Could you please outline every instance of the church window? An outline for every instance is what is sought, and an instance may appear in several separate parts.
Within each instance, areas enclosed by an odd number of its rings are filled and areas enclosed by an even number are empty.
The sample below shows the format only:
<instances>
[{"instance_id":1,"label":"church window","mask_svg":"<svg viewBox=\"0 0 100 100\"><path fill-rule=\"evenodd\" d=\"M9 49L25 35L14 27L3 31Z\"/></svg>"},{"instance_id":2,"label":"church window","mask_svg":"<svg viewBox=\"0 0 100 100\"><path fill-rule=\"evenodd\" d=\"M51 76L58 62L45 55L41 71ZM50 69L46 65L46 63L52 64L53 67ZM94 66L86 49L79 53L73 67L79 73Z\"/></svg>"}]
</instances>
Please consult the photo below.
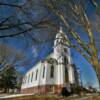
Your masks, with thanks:
<instances>
[{"instance_id":1,"label":"church window","mask_svg":"<svg viewBox=\"0 0 100 100\"><path fill-rule=\"evenodd\" d=\"M65 81L67 84L68 80L68 71L66 65L65 67Z\"/></svg>"},{"instance_id":2,"label":"church window","mask_svg":"<svg viewBox=\"0 0 100 100\"><path fill-rule=\"evenodd\" d=\"M25 76L25 83L27 83L27 76Z\"/></svg>"},{"instance_id":3,"label":"church window","mask_svg":"<svg viewBox=\"0 0 100 100\"><path fill-rule=\"evenodd\" d=\"M23 78L23 85L25 82L25 78Z\"/></svg>"},{"instance_id":4,"label":"church window","mask_svg":"<svg viewBox=\"0 0 100 100\"><path fill-rule=\"evenodd\" d=\"M37 68L35 80L37 80L38 70Z\"/></svg>"},{"instance_id":5,"label":"church window","mask_svg":"<svg viewBox=\"0 0 100 100\"><path fill-rule=\"evenodd\" d=\"M50 77L53 78L54 76L54 66L53 65L51 66Z\"/></svg>"},{"instance_id":6,"label":"church window","mask_svg":"<svg viewBox=\"0 0 100 100\"><path fill-rule=\"evenodd\" d=\"M67 67L68 61L67 57L64 57L64 61L65 69L65 81L67 84L68 80L68 72Z\"/></svg>"},{"instance_id":7,"label":"church window","mask_svg":"<svg viewBox=\"0 0 100 100\"><path fill-rule=\"evenodd\" d=\"M45 67L44 65L43 72L43 77L44 79L45 71Z\"/></svg>"},{"instance_id":8,"label":"church window","mask_svg":"<svg viewBox=\"0 0 100 100\"><path fill-rule=\"evenodd\" d=\"M32 71L31 82L33 81L33 73Z\"/></svg>"},{"instance_id":9,"label":"church window","mask_svg":"<svg viewBox=\"0 0 100 100\"><path fill-rule=\"evenodd\" d=\"M30 80L30 75L29 73L28 80L28 84Z\"/></svg>"},{"instance_id":10,"label":"church window","mask_svg":"<svg viewBox=\"0 0 100 100\"><path fill-rule=\"evenodd\" d=\"M65 65L68 64L68 61L66 57L64 57L64 63Z\"/></svg>"},{"instance_id":11,"label":"church window","mask_svg":"<svg viewBox=\"0 0 100 100\"><path fill-rule=\"evenodd\" d=\"M28 76L26 76L26 83L28 83Z\"/></svg>"},{"instance_id":12,"label":"church window","mask_svg":"<svg viewBox=\"0 0 100 100\"><path fill-rule=\"evenodd\" d=\"M24 77L24 85L26 82L26 77Z\"/></svg>"},{"instance_id":13,"label":"church window","mask_svg":"<svg viewBox=\"0 0 100 100\"><path fill-rule=\"evenodd\" d=\"M65 48L64 47L64 52L67 53L67 49Z\"/></svg>"}]
</instances>

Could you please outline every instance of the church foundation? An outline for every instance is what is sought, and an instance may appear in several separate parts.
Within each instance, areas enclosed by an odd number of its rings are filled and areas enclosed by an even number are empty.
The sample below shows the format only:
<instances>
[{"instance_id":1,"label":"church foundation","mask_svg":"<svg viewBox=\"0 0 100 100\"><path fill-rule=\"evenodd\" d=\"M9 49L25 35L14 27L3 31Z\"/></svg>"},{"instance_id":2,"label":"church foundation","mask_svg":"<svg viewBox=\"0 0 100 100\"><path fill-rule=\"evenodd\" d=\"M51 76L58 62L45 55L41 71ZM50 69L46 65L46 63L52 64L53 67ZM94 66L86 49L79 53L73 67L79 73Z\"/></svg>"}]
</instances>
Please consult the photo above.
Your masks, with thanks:
<instances>
[{"instance_id":1,"label":"church foundation","mask_svg":"<svg viewBox=\"0 0 100 100\"><path fill-rule=\"evenodd\" d=\"M39 86L27 88L21 89L21 93L25 93L25 94L29 93L40 94L45 94L49 93L53 94L51 93L56 94L61 94L63 86L64 85L44 85L46 86L42 85L44 86Z\"/></svg>"}]
</instances>

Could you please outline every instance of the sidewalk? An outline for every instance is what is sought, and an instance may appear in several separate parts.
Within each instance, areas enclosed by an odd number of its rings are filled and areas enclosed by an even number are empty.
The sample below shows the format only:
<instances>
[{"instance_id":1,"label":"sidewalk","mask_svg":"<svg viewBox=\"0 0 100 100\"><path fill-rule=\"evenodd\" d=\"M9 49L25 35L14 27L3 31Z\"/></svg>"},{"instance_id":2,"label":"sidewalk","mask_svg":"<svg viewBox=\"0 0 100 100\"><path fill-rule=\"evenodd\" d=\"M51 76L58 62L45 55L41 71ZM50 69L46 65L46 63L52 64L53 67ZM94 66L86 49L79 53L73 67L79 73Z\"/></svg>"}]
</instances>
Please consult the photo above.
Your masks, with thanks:
<instances>
[{"instance_id":1,"label":"sidewalk","mask_svg":"<svg viewBox=\"0 0 100 100\"><path fill-rule=\"evenodd\" d=\"M13 95L5 94L0 94L0 99L3 99L15 97L26 96L30 96L35 94L11 94Z\"/></svg>"}]
</instances>

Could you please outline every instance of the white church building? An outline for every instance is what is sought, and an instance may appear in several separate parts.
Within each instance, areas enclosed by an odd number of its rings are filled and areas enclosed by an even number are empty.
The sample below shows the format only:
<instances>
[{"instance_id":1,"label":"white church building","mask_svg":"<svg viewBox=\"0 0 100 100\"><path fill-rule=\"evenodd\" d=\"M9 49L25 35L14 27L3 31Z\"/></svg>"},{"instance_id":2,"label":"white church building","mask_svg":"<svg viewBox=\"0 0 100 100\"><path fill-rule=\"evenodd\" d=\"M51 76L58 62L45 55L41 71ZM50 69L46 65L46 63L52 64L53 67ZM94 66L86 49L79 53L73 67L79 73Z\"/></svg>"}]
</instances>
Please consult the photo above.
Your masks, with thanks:
<instances>
[{"instance_id":1,"label":"white church building","mask_svg":"<svg viewBox=\"0 0 100 100\"><path fill-rule=\"evenodd\" d=\"M66 88L70 93L71 89L71 86L79 84L78 83L78 76L75 65L73 63L71 56L70 48L64 44L66 44L66 39L68 38L63 32L61 27L55 38L54 43L53 51L45 60L41 61L40 61L35 65L27 72L23 78L23 80L21 88L21 93L37 93L41 94L52 93L60 94L61 93L63 88Z\"/></svg>"}]
</instances>

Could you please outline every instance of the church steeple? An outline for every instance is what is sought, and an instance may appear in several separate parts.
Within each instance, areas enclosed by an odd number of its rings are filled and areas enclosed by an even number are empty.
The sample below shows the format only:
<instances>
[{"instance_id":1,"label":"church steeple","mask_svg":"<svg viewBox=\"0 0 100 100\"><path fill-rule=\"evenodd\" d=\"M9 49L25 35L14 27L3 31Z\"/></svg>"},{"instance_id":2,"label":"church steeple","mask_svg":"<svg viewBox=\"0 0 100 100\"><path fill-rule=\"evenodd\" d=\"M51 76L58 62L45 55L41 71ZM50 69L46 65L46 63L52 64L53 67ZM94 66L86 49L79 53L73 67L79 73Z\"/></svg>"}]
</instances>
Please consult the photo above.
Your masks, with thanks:
<instances>
[{"instance_id":1,"label":"church steeple","mask_svg":"<svg viewBox=\"0 0 100 100\"><path fill-rule=\"evenodd\" d=\"M60 28L59 32L62 33L63 33L63 29L61 25Z\"/></svg>"},{"instance_id":2,"label":"church steeple","mask_svg":"<svg viewBox=\"0 0 100 100\"><path fill-rule=\"evenodd\" d=\"M54 47L57 46L57 45L65 42L64 40L67 39L67 36L64 34L62 26L60 26L58 33L57 32L56 37L54 43Z\"/></svg>"},{"instance_id":3,"label":"church steeple","mask_svg":"<svg viewBox=\"0 0 100 100\"><path fill-rule=\"evenodd\" d=\"M67 37L65 33L64 34L63 29L61 25L59 29L59 30L56 36L54 43L54 52L57 58L64 54L65 53L67 53L68 50L67 49L66 43ZM65 51L66 51L67 52L65 52Z\"/></svg>"},{"instance_id":4,"label":"church steeple","mask_svg":"<svg viewBox=\"0 0 100 100\"><path fill-rule=\"evenodd\" d=\"M68 37L67 36L63 31L63 29L61 25L59 29L59 30L56 36L54 43L54 52L55 58L58 58L62 56L67 56L65 57L70 56L71 56L70 51L70 49L68 45L66 45ZM68 60L71 64L72 62L71 57L68 57L69 60Z\"/></svg>"}]
</instances>

